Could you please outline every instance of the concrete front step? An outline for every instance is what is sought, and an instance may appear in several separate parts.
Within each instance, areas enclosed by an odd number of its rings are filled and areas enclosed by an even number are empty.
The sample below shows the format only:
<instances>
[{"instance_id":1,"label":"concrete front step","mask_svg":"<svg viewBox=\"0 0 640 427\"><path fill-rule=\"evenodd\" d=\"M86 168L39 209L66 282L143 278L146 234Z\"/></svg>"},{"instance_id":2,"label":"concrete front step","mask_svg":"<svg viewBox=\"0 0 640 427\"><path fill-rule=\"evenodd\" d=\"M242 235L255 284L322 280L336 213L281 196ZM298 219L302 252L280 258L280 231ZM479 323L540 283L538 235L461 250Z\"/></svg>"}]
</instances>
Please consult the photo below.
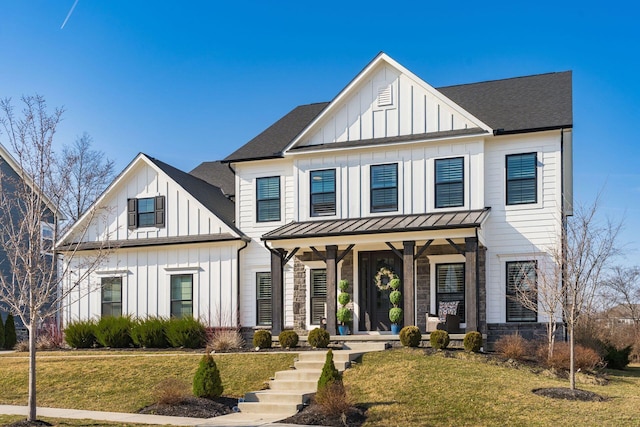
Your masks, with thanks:
<instances>
[{"instance_id":1,"label":"concrete front step","mask_svg":"<svg viewBox=\"0 0 640 427\"><path fill-rule=\"evenodd\" d=\"M323 361L298 361L294 363L296 370L317 370L321 372L325 362ZM350 366L350 363L346 362L334 362L335 368L342 372Z\"/></svg>"},{"instance_id":2,"label":"concrete front step","mask_svg":"<svg viewBox=\"0 0 640 427\"><path fill-rule=\"evenodd\" d=\"M313 380L275 380L269 381L269 390L288 391L296 391L306 393L311 392L315 392L317 389L317 383L318 379Z\"/></svg>"},{"instance_id":3,"label":"concrete front step","mask_svg":"<svg viewBox=\"0 0 640 427\"><path fill-rule=\"evenodd\" d=\"M238 407L243 413L280 415L284 418L297 413L302 408L302 404L269 403L261 402L239 402Z\"/></svg>"},{"instance_id":4,"label":"concrete front step","mask_svg":"<svg viewBox=\"0 0 640 427\"><path fill-rule=\"evenodd\" d=\"M320 361L324 363L326 357L327 351L309 351L299 353L298 357L298 361ZM347 362L353 359L351 357L352 352L341 350L333 351L333 357L334 363L339 362Z\"/></svg>"},{"instance_id":5,"label":"concrete front step","mask_svg":"<svg viewBox=\"0 0 640 427\"><path fill-rule=\"evenodd\" d=\"M261 391L251 392L245 394L244 402L258 402L271 403L294 404L303 404L309 401L313 393L305 393L286 391L265 390Z\"/></svg>"},{"instance_id":6,"label":"concrete front step","mask_svg":"<svg viewBox=\"0 0 640 427\"><path fill-rule=\"evenodd\" d=\"M321 369L298 369L297 366L295 370L282 371L276 372L274 380L313 380L317 381L321 374Z\"/></svg>"}]
</instances>

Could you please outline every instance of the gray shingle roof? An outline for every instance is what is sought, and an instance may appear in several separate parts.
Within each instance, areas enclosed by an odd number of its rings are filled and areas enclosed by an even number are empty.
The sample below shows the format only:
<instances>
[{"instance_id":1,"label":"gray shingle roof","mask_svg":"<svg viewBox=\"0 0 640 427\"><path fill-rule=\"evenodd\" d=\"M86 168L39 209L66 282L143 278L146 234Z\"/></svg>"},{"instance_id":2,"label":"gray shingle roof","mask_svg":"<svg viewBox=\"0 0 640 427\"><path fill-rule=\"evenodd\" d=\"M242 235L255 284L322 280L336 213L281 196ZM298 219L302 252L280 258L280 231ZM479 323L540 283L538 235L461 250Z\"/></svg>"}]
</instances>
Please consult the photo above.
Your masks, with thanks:
<instances>
[{"instance_id":1,"label":"gray shingle roof","mask_svg":"<svg viewBox=\"0 0 640 427\"><path fill-rule=\"evenodd\" d=\"M277 240L355 235L405 232L479 227L489 215L490 207L480 210L460 211L454 212L387 216L330 220L295 222L290 223L263 235L262 240Z\"/></svg>"},{"instance_id":2,"label":"gray shingle roof","mask_svg":"<svg viewBox=\"0 0 640 427\"><path fill-rule=\"evenodd\" d=\"M113 240L105 242L85 242L58 246L57 249L61 251L70 250L94 250L104 248L112 249L157 246L200 243L221 242L233 241L243 239L228 233L220 233L218 234L212 234L189 236L179 236L160 238L148 238L120 240Z\"/></svg>"},{"instance_id":3,"label":"gray shingle roof","mask_svg":"<svg viewBox=\"0 0 640 427\"><path fill-rule=\"evenodd\" d=\"M230 196L235 195L235 175L230 169L228 164L225 164L220 161L213 161L202 163L188 173L204 181L221 189L225 195Z\"/></svg>"},{"instance_id":4,"label":"gray shingle roof","mask_svg":"<svg viewBox=\"0 0 640 427\"><path fill-rule=\"evenodd\" d=\"M573 125L572 108L572 71L567 71L476 83L436 88L442 93L499 133L516 133L549 129L569 128ZM316 103L297 107L250 141L222 161L226 162L254 160L281 157L283 151L303 129L312 122L329 103ZM351 141L354 146L361 141ZM377 140L368 140L373 144Z\"/></svg>"},{"instance_id":5,"label":"gray shingle roof","mask_svg":"<svg viewBox=\"0 0 640 427\"><path fill-rule=\"evenodd\" d=\"M200 202L208 209L221 219L225 223L241 236L245 235L235 226L235 204L225 196L221 189L185 172L152 157L145 156Z\"/></svg>"},{"instance_id":6,"label":"gray shingle roof","mask_svg":"<svg viewBox=\"0 0 640 427\"><path fill-rule=\"evenodd\" d=\"M246 144L224 159L224 162L243 160L254 160L268 158L281 157L281 151L330 103L324 102L299 106L295 108Z\"/></svg>"},{"instance_id":7,"label":"gray shingle roof","mask_svg":"<svg viewBox=\"0 0 640 427\"><path fill-rule=\"evenodd\" d=\"M439 88L436 89L455 102L495 130L503 129L505 133L572 127L572 74L570 70L565 72L552 73Z\"/></svg>"}]
</instances>

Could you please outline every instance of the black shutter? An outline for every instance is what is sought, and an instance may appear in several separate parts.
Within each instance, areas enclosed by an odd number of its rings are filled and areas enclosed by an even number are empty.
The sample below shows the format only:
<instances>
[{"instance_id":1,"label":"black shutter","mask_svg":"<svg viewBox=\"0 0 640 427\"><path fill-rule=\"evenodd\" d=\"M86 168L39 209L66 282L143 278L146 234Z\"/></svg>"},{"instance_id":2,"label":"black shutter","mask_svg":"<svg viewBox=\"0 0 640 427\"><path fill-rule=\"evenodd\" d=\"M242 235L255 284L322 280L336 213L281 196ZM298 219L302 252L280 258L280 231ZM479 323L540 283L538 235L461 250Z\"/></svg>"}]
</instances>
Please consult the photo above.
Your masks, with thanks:
<instances>
[{"instance_id":1,"label":"black shutter","mask_svg":"<svg viewBox=\"0 0 640 427\"><path fill-rule=\"evenodd\" d=\"M165 226L165 196L156 196L155 199L155 226L162 228Z\"/></svg>"},{"instance_id":2,"label":"black shutter","mask_svg":"<svg viewBox=\"0 0 640 427\"><path fill-rule=\"evenodd\" d=\"M128 222L128 228L131 230L137 228L137 199L128 199L128 216L127 214Z\"/></svg>"}]
</instances>

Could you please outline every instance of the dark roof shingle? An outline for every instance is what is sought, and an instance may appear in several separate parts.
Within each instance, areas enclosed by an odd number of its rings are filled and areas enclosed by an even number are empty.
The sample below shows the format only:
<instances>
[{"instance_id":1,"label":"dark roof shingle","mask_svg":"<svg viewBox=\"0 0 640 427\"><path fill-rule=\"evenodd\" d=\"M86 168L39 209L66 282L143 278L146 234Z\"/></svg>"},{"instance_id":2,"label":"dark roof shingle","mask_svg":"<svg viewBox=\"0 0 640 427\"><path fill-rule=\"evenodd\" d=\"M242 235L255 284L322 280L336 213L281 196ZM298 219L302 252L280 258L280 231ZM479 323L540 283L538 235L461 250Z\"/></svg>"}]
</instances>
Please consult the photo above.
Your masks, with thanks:
<instances>
[{"instance_id":1,"label":"dark roof shingle","mask_svg":"<svg viewBox=\"0 0 640 427\"><path fill-rule=\"evenodd\" d=\"M208 183L221 189L225 195L230 196L235 195L235 175L230 168L228 164L225 164L220 161L211 161L202 163L192 170L189 174L198 178Z\"/></svg>"}]
</instances>

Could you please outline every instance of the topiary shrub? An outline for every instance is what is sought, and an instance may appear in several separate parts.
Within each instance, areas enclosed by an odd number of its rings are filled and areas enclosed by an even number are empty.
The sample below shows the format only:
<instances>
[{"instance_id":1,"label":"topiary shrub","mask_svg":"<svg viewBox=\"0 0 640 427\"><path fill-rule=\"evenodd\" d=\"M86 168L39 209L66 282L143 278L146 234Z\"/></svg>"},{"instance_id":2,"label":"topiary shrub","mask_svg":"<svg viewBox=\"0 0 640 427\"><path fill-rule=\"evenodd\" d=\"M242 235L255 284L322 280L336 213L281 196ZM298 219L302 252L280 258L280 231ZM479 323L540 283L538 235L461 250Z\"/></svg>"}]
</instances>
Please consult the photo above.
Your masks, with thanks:
<instances>
[{"instance_id":1,"label":"topiary shrub","mask_svg":"<svg viewBox=\"0 0 640 427\"><path fill-rule=\"evenodd\" d=\"M338 295L338 301L340 305L345 306L350 302L350 295L347 293L343 292Z\"/></svg>"},{"instance_id":2,"label":"topiary shrub","mask_svg":"<svg viewBox=\"0 0 640 427\"><path fill-rule=\"evenodd\" d=\"M5 344L4 346L5 340L5 331L3 322L2 318L2 314L0 311L0 349L5 348Z\"/></svg>"},{"instance_id":3,"label":"topiary shrub","mask_svg":"<svg viewBox=\"0 0 640 427\"><path fill-rule=\"evenodd\" d=\"M270 331L264 330L259 330L254 333L253 340L253 346L258 348L263 349L271 348L272 344L272 336Z\"/></svg>"},{"instance_id":4,"label":"topiary shrub","mask_svg":"<svg viewBox=\"0 0 640 427\"><path fill-rule=\"evenodd\" d=\"M450 339L449 334L445 331L441 330L437 330L430 333L430 343L432 347L437 350L444 349L449 345Z\"/></svg>"},{"instance_id":5,"label":"topiary shrub","mask_svg":"<svg viewBox=\"0 0 640 427\"><path fill-rule=\"evenodd\" d=\"M396 306L401 302L402 296L401 292L397 290L393 290L389 295L390 302L395 306Z\"/></svg>"},{"instance_id":6,"label":"topiary shrub","mask_svg":"<svg viewBox=\"0 0 640 427\"><path fill-rule=\"evenodd\" d=\"M195 396L200 397L213 399L221 396L223 391L223 387L219 371L215 362L211 355L204 355L200 362L198 369L195 374L193 381L193 392Z\"/></svg>"},{"instance_id":7,"label":"topiary shrub","mask_svg":"<svg viewBox=\"0 0 640 427\"><path fill-rule=\"evenodd\" d=\"M403 318L403 310L398 307L394 307L389 310L389 318L391 322L392 323L399 324Z\"/></svg>"},{"instance_id":8,"label":"topiary shrub","mask_svg":"<svg viewBox=\"0 0 640 427\"><path fill-rule=\"evenodd\" d=\"M13 314L8 314L4 327L4 345L6 349L13 349L17 343L17 337L15 323Z\"/></svg>"},{"instance_id":9,"label":"topiary shrub","mask_svg":"<svg viewBox=\"0 0 640 427\"><path fill-rule=\"evenodd\" d=\"M316 328L309 332L308 338L308 342L312 347L317 348L327 348L330 342L330 334L325 330L320 328Z\"/></svg>"},{"instance_id":10,"label":"topiary shrub","mask_svg":"<svg viewBox=\"0 0 640 427\"><path fill-rule=\"evenodd\" d=\"M299 338L298 334L292 330L283 330L279 335L279 343L282 348L294 348L298 345Z\"/></svg>"},{"instance_id":11,"label":"topiary shrub","mask_svg":"<svg viewBox=\"0 0 640 427\"><path fill-rule=\"evenodd\" d=\"M147 317L145 320L139 319L132 323L131 332L131 336L134 344L140 347L147 348L165 348L169 346L166 336L165 331L168 321L165 319L158 317Z\"/></svg>"},{"instance_id":12,"label":"topiary shrub","mask_svg":"<svg viewBox=\"0 0 640 427\"><path fill-rule=\"evenodd\" d=\"M108 316L100 319L96 325L95 330L95 336L98 343L104 347L119 348L129 348L132 344L130 333L132 321L129 316L120 316L116 317L112 316Z\"/></svg>"},{"instance_id":13,"label":"topiary shrub","mask_svg":"<svg viewBox=\"0 0 640 427\"><path fill-rule=\"evenodd\" d=\"M206 343L206 331L204 325L192 317L188 316L186 317L170 319L166 326L165 330L168 343L173 347L179 347L195 349L196 348L204 348Z\"/></svg>"},{"instance_id":14,"label":"topiary shrub","mask_svg":"<svg viewBox=\"0 0 640 427\"><path fill-rule=\"evenodd\" d=\"M89 348L94 347L97 343L95 332L96 330L96 323L92 320L86 320L84 321L76 321L68 324L64 331L64 340L71 348Z\"/></svg>"},{"instance_id":15,"label":"topiary shrub","mask_svg":"<svg viewBox=\"0 0 640 427\"><path fill-rule=\"evenodd\" d=\"M419 347L422 337L421 333L418 327L414 326L406 326L401 329L399 336L401 344L406 347Z\"/></svg>"},{"instance_id":16,"label":"topiary shrub","mask_svg":"<svg viewBox=\"0 0 640 427\"><path fill-rule=\"evenodd\" d=\"M473 331L468 333L464 336L463 343L464 349L468 352L472 352L476 353L479 352L483 344L482 336L478 331Z\"/></svg>"},{"instance_id":17,"label":"topiary shrub","mask_svg":"<svg viewBox=\"0 0 640 427\"><path fill-rule=\"evenodd\" d=\"M388 285L393 291L398 290L401 284L401 283L400 279L396 277L390 280Z\"/></svg>"},{"instance_id":18,"label":"topiary shrub","mask_svg":"<svg viewBox=\"0 0 640 427\"><path fill-rule=\"evenodd\" d=\"M352 310L346 307L342 307L337 310L336 315L337 320L342 324L345 324L351 322L352 318Z\"/></svg>"},{"instance_id":19,"label":"topiary shrub","mask_svg":"<svg viewBox=\"0 0 640 427\"><path fill-rule=\"evenodd\" d=\"M342 377L340 373L336 368L333 359L333 354L331 349L327 351L327 352L321 375L318 381L317 391L320 392L326 388L330 384L336 382L342 382Z\"/></svg>"},{"instance_id":20,"label":"topiary shrub","mask_svg":"<svg viewBox=\"0 0 640 427\"><path fill-rule=\"evenodd\" d=\"M343 292L347 292L349 285L349 281L345 279L338 281L338 289Z\"/></svg>"}]
</instances>

